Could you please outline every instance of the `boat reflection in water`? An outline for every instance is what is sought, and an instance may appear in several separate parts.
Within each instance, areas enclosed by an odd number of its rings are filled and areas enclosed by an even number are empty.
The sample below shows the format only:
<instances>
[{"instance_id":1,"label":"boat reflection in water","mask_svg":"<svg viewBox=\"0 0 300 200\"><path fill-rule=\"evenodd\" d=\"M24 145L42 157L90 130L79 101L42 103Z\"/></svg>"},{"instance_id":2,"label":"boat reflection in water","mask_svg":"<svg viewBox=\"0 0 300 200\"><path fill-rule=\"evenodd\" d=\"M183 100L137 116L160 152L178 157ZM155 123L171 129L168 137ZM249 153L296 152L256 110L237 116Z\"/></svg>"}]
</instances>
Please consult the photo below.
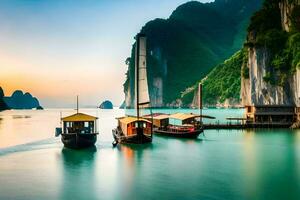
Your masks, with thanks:
<instances>
[{"instance_id":1,"label":"boat reflection in water","mask_svg":"<svg viewBox=\"0 0 300 200\"><path fill-rule=\"evenodd\" d=\"M139 145L129 145L125 144L121 145L118 145L116 149L118 150L120 159L118 161L119 170L117 170L117 176L119 181L125 182L127 186L126 186L129 191L132 191L134 186L135 186L137 180L135 179L138 175L138 177L142 177L146 174L147 174L150 166L149 164L151 161L151 152L154 148L152 143L147 143L149 144ZM126 191L123 192L126 193Z\"/></svg>"},{"instance_id":2,"label":"boat reflection in water","mask_svg":"<svg viewBox=\"0 0 300 200\"><path fill-rule=\"evenodd\" d=\"M67 148L63 148L61 152L62 168L62 184L61 188L60 199L97 199L97 192L96 194L97 185L95 184L96 180L96 175L95 160L97 149L94 145L92 147L84 149L79 150L75 150Z\"/></svg>"}]
</instances>

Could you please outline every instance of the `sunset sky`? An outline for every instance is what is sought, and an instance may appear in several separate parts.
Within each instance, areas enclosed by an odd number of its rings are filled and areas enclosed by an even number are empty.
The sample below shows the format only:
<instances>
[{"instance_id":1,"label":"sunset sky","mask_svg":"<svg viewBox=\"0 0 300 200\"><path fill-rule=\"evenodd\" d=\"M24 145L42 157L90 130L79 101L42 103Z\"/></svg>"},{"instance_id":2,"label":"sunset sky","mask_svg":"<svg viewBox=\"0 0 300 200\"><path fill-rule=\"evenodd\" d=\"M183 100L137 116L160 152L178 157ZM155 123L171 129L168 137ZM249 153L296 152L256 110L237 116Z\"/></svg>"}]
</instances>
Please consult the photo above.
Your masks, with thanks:
<instances>
[{"instance_id":1,"label":"sunset sky","mask_svg":"<svg viewBox=\"0 0 300 200\"><path fill-rule=\"evenodd\" d=\"M175 8L187 0L150 0L146 1L136 0L0 0L0 84L8 97L16 88L28 92L39 98L42 107L68 107L74 105L76 94L80 95L81 105L86 106L94 106L107 99L111 100L117 106L123 101L124 97L122 85L124 81L126 69L125 60L129 55L134 36L146 22L155 18L167 18Z\"/></svg>"}]
</instances>

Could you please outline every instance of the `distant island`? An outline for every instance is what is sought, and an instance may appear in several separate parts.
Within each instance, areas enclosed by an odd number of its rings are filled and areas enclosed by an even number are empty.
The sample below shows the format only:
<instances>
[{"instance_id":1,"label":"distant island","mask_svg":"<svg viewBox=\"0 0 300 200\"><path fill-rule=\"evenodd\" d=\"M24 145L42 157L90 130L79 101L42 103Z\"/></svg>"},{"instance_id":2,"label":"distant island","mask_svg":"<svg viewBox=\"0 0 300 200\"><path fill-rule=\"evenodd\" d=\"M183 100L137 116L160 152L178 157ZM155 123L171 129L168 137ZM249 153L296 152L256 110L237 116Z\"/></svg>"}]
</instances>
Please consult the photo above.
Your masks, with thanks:
<instances>
[{"instance_id":1,"label":"distant island","mask_svg":"<svg viewBox=\"0 0 300 200\"><path fill-rule=\"evenodd\" d=\"M103 101L99 107L101 109L113 109L113 105L111 101L107 100L104 101L104 103Z\"/></svg>"},{"instance_id":2,"label":"distant island","mask_svg":"<svg viewBox=\"0 0 300 200\"><path fill-rule=\"evenodd\" d=\"M4 93L2 87L0 87L0 111L6 110L9 109L9 108L5 102L3 98L4 98Z\"/></svg>"},{"instance_id":3,"label":"distant island","mask_svg":"<svg viewBox=\"0 0 300 200\"><path fill-rule=\"evenodd\" d=\"M34 97L29 93L28 92L24 93L20 90L16 90L11 96L5 96L4 93L3 89L0 86L0 111L10 109L34 109L34 108L39 110L43 109L38 100L36 97Z\"/></svg>"}]
</instances>

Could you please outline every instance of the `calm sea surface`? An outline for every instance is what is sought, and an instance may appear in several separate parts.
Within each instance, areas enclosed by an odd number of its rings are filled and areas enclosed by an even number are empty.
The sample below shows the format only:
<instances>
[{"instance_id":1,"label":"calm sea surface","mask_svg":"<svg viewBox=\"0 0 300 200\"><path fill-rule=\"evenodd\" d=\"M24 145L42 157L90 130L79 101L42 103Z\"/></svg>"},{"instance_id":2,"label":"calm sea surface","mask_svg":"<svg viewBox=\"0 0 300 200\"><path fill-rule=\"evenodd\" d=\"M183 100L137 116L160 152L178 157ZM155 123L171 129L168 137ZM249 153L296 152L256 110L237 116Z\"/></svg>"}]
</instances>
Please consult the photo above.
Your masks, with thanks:
<instances>
[{"instance_id":1,"label":"calm sea surface","mask_svg":"<svg viewBox=\"0 0 300 200\"><path fill-rule=\"evenodd\" d=\"M91 109L82 111L99 117L99 124L100 134L95 148L78 151L63 148L60 138L54 138L54 128L60 126L60 111L62 111L62 116L72 114L73 110L14 111L0 112L0 199L7 200L12 199L29 200L68 199L72 200L81 199L156 199L227 199L231 200L250 199L300 199L300 131L284 130L265 130L249 131L225 130L219 131L211 130L207 131L197 139L178 139L155 136L152 144L143 146L127 146L123 145L116 148L111 147L112 140L111 129L116 126L115 118L124 115L124 110L96 110ZM242 116L243 111L235 109L206 109L203 113L217 117L217 121L224 122L226 117ZM158 110L155 112L198 112L193 110Z\"/></svg>"}]
</instances>

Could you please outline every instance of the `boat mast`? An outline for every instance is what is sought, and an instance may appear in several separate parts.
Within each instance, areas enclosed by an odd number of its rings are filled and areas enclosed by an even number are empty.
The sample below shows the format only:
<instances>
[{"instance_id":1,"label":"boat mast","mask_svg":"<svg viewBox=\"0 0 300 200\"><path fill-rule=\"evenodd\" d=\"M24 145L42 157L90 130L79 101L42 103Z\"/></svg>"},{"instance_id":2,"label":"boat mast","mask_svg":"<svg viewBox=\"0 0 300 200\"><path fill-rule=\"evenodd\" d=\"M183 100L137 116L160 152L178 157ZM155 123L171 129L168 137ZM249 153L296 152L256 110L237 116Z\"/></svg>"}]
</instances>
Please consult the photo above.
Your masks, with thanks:
<instances>
[{"instance_id":1,"label":"boat mast","mask_svg":"<svg viewBox=\"0 0 300 200\"><path fill-rule=\"evenodd\" d=\"M78 103L79 99L78 101L78 94L77 96L77 101L76 105L77 115L79 112L79 101Z\"/></svg>"},{"instance_id":2,"label":"boat mast","mask_svg":"<svg viewBox=\"0 0 300 200\"><path fill-rule=\"evenodd\" d=\"M135 61L136 59L135 67L135 71L136 75L135 79L136 87L136 102L137 116L138 121L140 117L139 110L139 64L140 64L139 62L140 58L139 59L140 54L139 56L140 50L140 35L139 33L136 37L136 44ZM139 123L138 122L138 127L140 127Z\"/></svg>"},{"instance_id":3,"label":"boat mast","mask_svg":"<svg viewBox=\"0 0 300 200\"><path fill-rule=\"evenodd\" d=\"M149 107L150 103L149 91L147 77L147 69L146 64L147 66L146 59L147 54L146 45L146 35L141 33L136 36L136 42L135 63L135 76L136 102L137 116L137 120L139 121L142 114L140 112L141 108L144 108ZM142 128L140 123L138 121L138 128Z\"/></svg>"},{"instance_id":4,"label":"boat mast","mask_svg":"<svg viewBox=\"0 0 300 200\"><path fill-rule=\"evenodd\" d=\"M202 83L200 82L198 86L198 104L199 108L200 122L202 125Z\"/></svg>"}]
</instances>

